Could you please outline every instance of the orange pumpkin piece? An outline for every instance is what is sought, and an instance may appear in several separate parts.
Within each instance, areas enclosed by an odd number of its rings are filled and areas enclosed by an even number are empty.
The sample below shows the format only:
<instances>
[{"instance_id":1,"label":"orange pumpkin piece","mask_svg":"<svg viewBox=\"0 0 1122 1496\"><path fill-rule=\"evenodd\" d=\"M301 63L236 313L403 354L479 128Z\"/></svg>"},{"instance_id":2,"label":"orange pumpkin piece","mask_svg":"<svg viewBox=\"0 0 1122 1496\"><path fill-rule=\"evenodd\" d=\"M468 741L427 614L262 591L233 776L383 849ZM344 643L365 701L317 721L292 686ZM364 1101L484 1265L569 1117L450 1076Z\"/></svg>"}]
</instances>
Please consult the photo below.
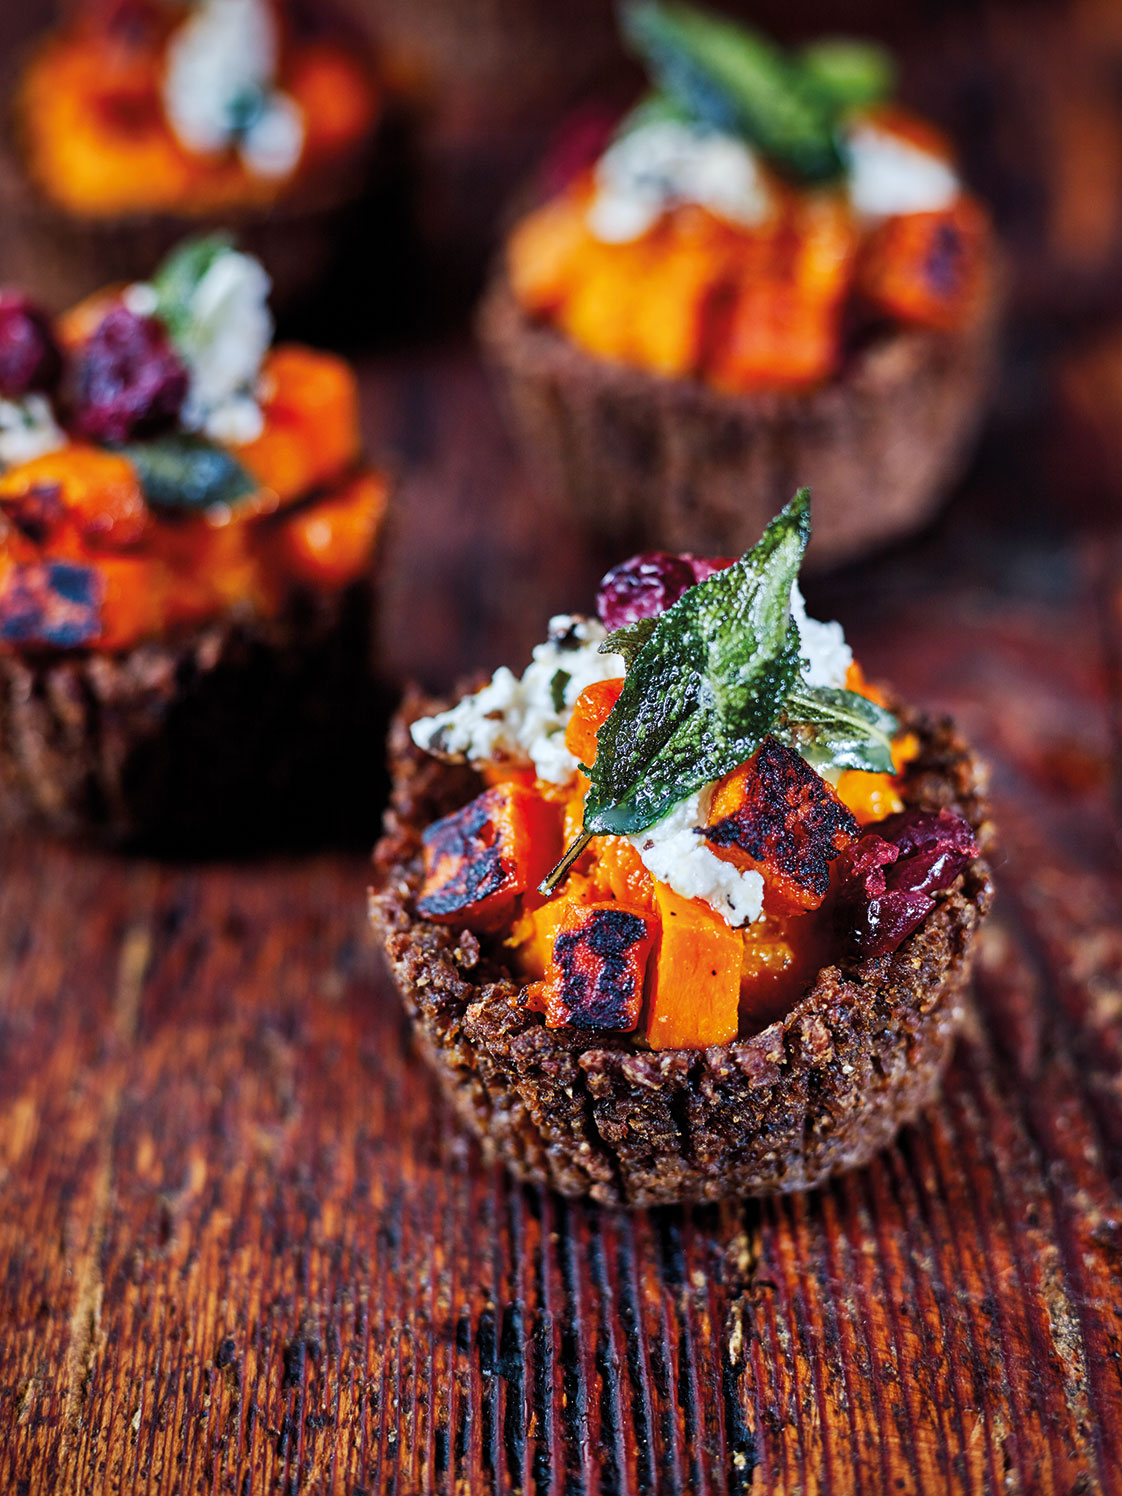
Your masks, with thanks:
<instances>
[{"instance_id":1,"label":"orange pumpkin piece","mask_svg":"<svg viewBox=\"0 0 1122 1496\"><path fill-rule=\"evenodd\" d=\"M100 648L108 650L129 648L144 638L161 633L165 624L168 581L166 572L156 559L142 555L99 558L96 569L102 584L101 629L97 642Z\"/></svg>"},{"instance_id":2,"label":"orange pumpkin piece","mask_svg":"<svg viewBox=\"0 0 1122 1496\"><path fill-rule=\"evenodd\" d=\"M582 255L593 242L585 220L590 191L586 187L579 191L574 189L551 200L524 218L515 226L508 243L507 258L512 287L519 302L532 314L549 314L559 308L580 274Z\"/></svg>"},{"instance_id":3,"label":"orange pumpkin piece","mask_svg":"<svg viewBox=\"0 0 1122 1496\"><path fill-rule=\"evenodd\" d=\"M910 214L887 219L872 233L863 255L858 277L858 288L875 307L901 320L938 330L953 331L967 320L977 304L983 285L989 229L984 213L972 200L962 196L947 211Z\"/></svg>"},{"instance_id":4,"label":"orange pumpkin piece","mask_svg":"<svg viewBox=\"0 0 1122 1496\"><path fill-rule=\"evenodd\" d=\"M298 345L284 345L273 350L265 360L262 378L266 394L263 406L265 426L255 441L233 448L236 456L263 485L273 490L283 503L290 503L340 478L358 459L360 443L357 379L345 360Z\"/></svg>"},{"instance_id":5,"label":"orange pumpkin piece","mask_svg":"<svg viewBox=\"0 0 1122 1496\"><path fill-rule=\"evenodd\" d=\"M424 881L416 907L421 917L443 923L462 924L477 931L493 930L511 921L516 897L536 888L557 860L561 850L559 819L556 809L527 788L512 782L489 788L469 804L428 827L423 835Z\"/></svg>"},{"instance_id":6,"label":"orange pumpkin piece","mask_svg":"<svg viewBox=\"0 0 1122 1496\"><path fill-rule=\"evenodd\" d=\"M654 880L631 843L621 836L601 836L594 841L593 846L596 859L596 875L606 886L611 896L621 902L646 909L653 908Z\"/></svg>"},{"instance_id":7,"label":"orange pumpkin piece","mask_svg":"<svg viewBox=\"0 0 1122 1496\"><path fill-rule=\"evenodd\" d=\"M283 84L302 112L305 126L305 146L301 167L342 153L362 140L372 128L378 111L379 94L366 67L332 43L308 43L300 48L292 62Z\"/></svg>"},{"instance_id":8,"label":"orange pumpkin piece","mask_svg":"<svg viewBox=\"0 0 1122 1496\"><path fill-rule=\"evenodd\" d=\"M702 1048L731 1042L738 1035L743 938L703 901L683 898L663 883L654 882L654 895L661 926L659 946L648 994L644 1037L653 1050Z\"/></svg>"},{"instance_id":9,"label":"orange pumpkin piece","mask_svg":"<svg viewBox=\"0 0 1122 1496\"><path fill-rule=\"evenodd\" d=\"M368 568L387 502L387 485L384 479L374 474L362 474L343 486L337 493L283 518L278 529L283 561L287 570L299 581L324 589L343 586L357 577Z\"/></svg>"},{"instance_id":10,"label":"orange pumpkin piece","mask_svg":"<svg viewBox=\"0 0 1122 1496\"><path fill-rule=\"evenodd\" d=\"M765 881L764 908L771 915L799 914L819 907L829 889L831 861L856 837L858 828L854 816L842 803L832 788L797 754L769 736L751 759L721 780L714 793L705 838L716 855L742 868L759 870Z\"/></svg>"},{"instance_id":11,"label":"orange pumpkin piece","mask_svg":"<svg viewBox=\"0 0 1122 1496\"><path fill-rule=\"evenodd\" d=\"M151 517L135 469L125 457L96 447L75 443L21 464L0 477L0 507L14 516L42 504L52 492L90 546L113 550L131 547L143 539L151 526Z\"/></svg>"},{"instance_id":12,"label":"orange pumpkin piece","mask_svg":"<svg viewBox=\"0 0 1122 1496\"><path fill-rule=\"evenodd\" d=\"M550 1027L574 1027L629 1032L637 1027L642 1009L646 967L657 936L657 921L643 911L613 902L569 905L553 943L552 958L545 977L546 1024Z\"/></svg>"},{"instance_id":13,"label":"orange pumpkin piece","mask_svg":"<svg viewBox=\"0 0 1122 1496\"><path fill-rule=\"evenodd\" d=\"M565 746L580 762L590 768L594 763L597 751L597 734L616 704L625 682L621 677L591 684L582 691L574 705L565 734Z\"/></svg>"}]
</instances>

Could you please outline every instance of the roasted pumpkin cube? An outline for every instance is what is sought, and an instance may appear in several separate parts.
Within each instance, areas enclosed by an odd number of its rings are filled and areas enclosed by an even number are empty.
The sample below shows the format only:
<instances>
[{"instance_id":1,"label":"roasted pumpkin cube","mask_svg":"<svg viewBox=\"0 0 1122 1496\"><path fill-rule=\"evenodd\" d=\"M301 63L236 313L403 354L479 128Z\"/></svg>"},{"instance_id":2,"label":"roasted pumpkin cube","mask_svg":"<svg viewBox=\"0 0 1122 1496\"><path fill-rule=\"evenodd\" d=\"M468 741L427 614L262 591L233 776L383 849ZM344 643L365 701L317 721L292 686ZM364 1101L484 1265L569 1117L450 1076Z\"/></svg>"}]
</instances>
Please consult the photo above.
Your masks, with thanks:
<instances>
[{"instance_id":1,"label":"roasted pumpkin cube","mask_svg":"<svg viewBox=\"0 0 1122 1496\"><path fill-rule=\"evenodd\" d=\"M327 588L343 586L368 570L387 502L387 485L382 477L367 473L354 478L326 497L283 518L277 528L282 558L293 575L316 586Z\"/></svg>"},{"instance_id":2,"label":"roasted pumpkin cube","mask_svg":"<svg viewBox=\"0 0 1122 1496\"><path fill-rule=\"evenodd\" d=\"M831 861L857 836L857 820L839 799L832 787L792 750L768 736L750 760L726 776L716 787L704 836L716 855L747 869L758 869L765 881L764 909L772 915L800 914L819 907L829 889Z\"/></svg>"},{"instance_id":3,"label":"roasted pumpkin cube","mask_svg":"<svg viewBox=\"0 0 1122 1496\"><path fill-rule=\"evenodd\" d=\"M985 271L989 226L980 208L965 196L945 211L909 214L887 219L871 235L861 262L858 277L859 289L875 307L898 319L939 330L954 330L969 318L979 298Z\"/></svg>"},{"instance_id":4,"label":"roasted pumpkin cube","mask_svg":"<svg viewBox=\"0 0 1122 1496\"><path fill-rule=\"evenodd\" d=\"M660 943L647 1005L645 1036L652 1050L701 1048L731 1042L738 1034L743 950L743 936L701 900L685 898L656 880L653 889L661 925Z\"/></svg>"},{"instance_id":5,"label":"roasted pumpkin cube","mask_svg":"<svg viewBox=\"0 0 1122 1496\"><path fill-rule=\"evenodd\" d=\"M151 517L135 467L122 455L75 442L18 465L0 479L0 506L18 525L29 516L32 529L47 523L40 540L45 540L64 514L72 519L87 545L105 551L131 548L144 539L150 528Z\"/></svg>"},{"instance_id":6,"label":"roasted pumpkin cube","mask_svg":"<svg viewBox=\"0 0 1122 1496\"><path fill-rule=\"evenodd\" d=\"M512 918L516 898L539 885L561 854L559 811L529 788L513 782L490 787L469 804L430 826L423 835L424 882L416 908L422 917L442 923L461 924L478 931L498 929Z\"/></svg>"},{"instance_id":7,"label":"roasted pumpkin cube","mask_svg":"<svg viewBox=\"0 0 1122 1496\"><path fill-rule=\"evenodd\" d=\"M598 746L598 733L613 709L623 689L624 681L621 677L592 683L581 692L574 706L565 734L565 746L580 762L589 767L594 764Z\"/></svg>"},{"instance_id":8,"label":"roasted pumpkin cube","mask_svg":"<svg viewBox=\"0 0 1122 1496\"><path fill-rule=\"evenodd\" d=\"M646 967L657 935L657 921L641 911L616 902L571 906L554 940L552 957L546 978L546 1024L550 1027L575 1027L628 1032L636 1028L642 1011Z\"/></svg>"}]
</instances>

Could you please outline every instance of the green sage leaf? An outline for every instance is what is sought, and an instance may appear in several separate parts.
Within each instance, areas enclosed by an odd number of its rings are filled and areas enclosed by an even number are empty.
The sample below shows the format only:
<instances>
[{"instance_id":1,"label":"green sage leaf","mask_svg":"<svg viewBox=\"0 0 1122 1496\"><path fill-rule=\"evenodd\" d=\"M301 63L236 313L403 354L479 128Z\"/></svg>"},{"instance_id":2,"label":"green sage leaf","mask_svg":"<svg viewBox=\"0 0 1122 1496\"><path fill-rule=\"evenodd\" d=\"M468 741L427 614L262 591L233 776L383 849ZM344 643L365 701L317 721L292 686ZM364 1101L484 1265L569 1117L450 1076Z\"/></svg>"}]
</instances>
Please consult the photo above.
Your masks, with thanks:
<instances>
[{"instance_id":1,"label":"green sage leaf","mask_svg":"<svg viewBox=\"0 0 1122 1496\"><path fill-rule=\"evenodd\" d=\"M235 248L235 241L229 233L215 232L189 238L175 247L159 266L151 281L157 300L156 314L164 323L177 343L193 320L192 304L194 295L204 276L219 257Z\"/></svg>"},{"instance_id":2,"label":"green sage leaf","mask_svg":"<svg viewBox=\"0 0 1122 1496\"><path fill-rule=\"evenodd\" d=\"M555 712L559 715L564 711L565 703L565 691L572 678L571 673L559 668L550 679L550 692L552 704Z\"/></svg>"},{"instance_id":3,"label":"green sage leaf","mask_svg":"<svg viewBox=\"0 0 1122 1496\"><path fill-rule=\"evenodd\" d=\"M790 742L812 765L829 765L878 773L893 773L892 740L898 729L897 719L889 712L867 698L848 690L808 686L800 680L789 693L783 711Z\"/></svg>"},{"instance_id":4,"label":"green sage leaf","mask_svg":"<svg viewBox=\"0 0 1122 1496\"><path fill-rule=\"evenodd\" d=\"M838 110L833 96L790 54L757 32L721 16L674 0L634 0L624 6L621 19L624 37L648 71L658 89L683 106L694 119L723 131L743 134L779 170L806 182L828 181L842 175L843 165L835 137Z\"/></svg>"},{"instance_id":5,"label":"green sage leaf","mask_svg":"<svg viewBox=\"0 0 1122 1496\"><path fill-rule=\"evenodd\" d=\"M618 649L618 633L630 634L624 645L631 654L622 694L598 734L598 751L585 804L585 833L636 833L657 821L681 800L749 758L776 720L800 673L799 634L790 616L790 595L810 534L810 492L803 488L766 530L761 541L738 562L687 591L671 608L657 617L640 647L631 629L618 631L607 643Z\"/></svg>"},{"instance_id":6,"label":"green sage leaf","mask_svg":"<svg viewBox=\"0 0 1122 1496\"><path fill-rule=\"evenodd\" d=\"M892 95L895 85L895 66L890 53L884 48L873 43L840 37L821 39L802 49L798 56L805 77L829 102L834 109L842 112L869 107L882 102Z\"/></svg>"},{"instance_id":7,"label":"green sage leaf","mask_svg":"<svg viewBox=\"0 0 1122 1496\"><path fill-rule=\"evenodd\" d=\"M182 433L171 434L128 444L120 449L136 468L147 500L154 508L199 511L218 505L233 506L257 490L256 480L229 452L199 436Z\"/></svg>"}]
</instances>

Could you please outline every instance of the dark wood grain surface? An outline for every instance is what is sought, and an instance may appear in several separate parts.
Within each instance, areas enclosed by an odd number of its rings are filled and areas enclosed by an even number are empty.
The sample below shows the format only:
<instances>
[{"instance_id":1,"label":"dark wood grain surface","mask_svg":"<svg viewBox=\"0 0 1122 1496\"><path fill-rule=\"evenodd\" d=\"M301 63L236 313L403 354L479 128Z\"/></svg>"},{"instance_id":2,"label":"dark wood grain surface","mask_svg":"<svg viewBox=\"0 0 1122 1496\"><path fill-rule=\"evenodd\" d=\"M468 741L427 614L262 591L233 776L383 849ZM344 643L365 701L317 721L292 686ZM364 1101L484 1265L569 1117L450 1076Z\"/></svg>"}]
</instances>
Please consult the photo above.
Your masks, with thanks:
<instances>
[{"instance_id":1,"label":"dark wood grain surface","mask_svg":"<svg viewBox=\"0 0 1122 1496\"><path fill-rule=\"evenodd\" d=\"M842 618L867 666L922 702L958 713L990 758L1002 840L997 913L985 937L974 1010L938 1106L872 1167L812 1196L623 1217L512 1186L461 1136L412 1050L397 1001L366 935L361 858L169 867L13 840L0 846L0 1491L101 1493L412 1492L1106 1492L1122 1490L1122 902L1115 813L1122 674L1122 570L1106 504L1080 511L1059 479L1029 381L1012 378L1006 413L968 484L933 531L902 551L811 586L811 605ZM365 372L370 439L404 471L385 567L383 631L386 665L440 686L473 667L522 662L552 609L584 602L601 563L542 504L513 460L471 352L459 346L374 361Z\"/></svg>"}]
</instances>

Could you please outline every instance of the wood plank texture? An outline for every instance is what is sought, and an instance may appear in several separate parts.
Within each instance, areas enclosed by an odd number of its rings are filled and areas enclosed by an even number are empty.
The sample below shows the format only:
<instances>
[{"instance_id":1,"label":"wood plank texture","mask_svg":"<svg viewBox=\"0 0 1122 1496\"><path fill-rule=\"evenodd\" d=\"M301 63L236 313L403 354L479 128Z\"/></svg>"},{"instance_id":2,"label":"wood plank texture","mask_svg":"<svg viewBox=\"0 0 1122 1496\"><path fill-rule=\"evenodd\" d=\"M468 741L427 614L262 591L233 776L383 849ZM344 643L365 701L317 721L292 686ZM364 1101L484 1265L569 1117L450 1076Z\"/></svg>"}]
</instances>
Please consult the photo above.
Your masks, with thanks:
<instances>
[{"instance_id":1,"label":"wood plank texture","mask_svg":"<svg viewBox=\"0 0 1122 1496\"><path fill-rule=\"evenodd\" d=\"M16 841L0 847L0 1491L101 1493L414 1492L1106 1492L1122 1490L1122 1283L1119 1272L1122 1123L1122 902L1115 820L1122 596L1117 546L1080 541L1071 513L1057 510L1036 451L999 433L971 486L927 538L893 556L815 585L811 605L843 618L864 661L916 699L955 710L991 758L1002 843L997 914L985 938L975 1008L938 1107L870 1168L812 1196L627 1216L564 1202L485 1169L436 1096L365 929L361 859L166 867ZM585 597L601 562L541 506L514 464L472 359L455 349L371 365L365 378L367 424L389 454L408 466L387 561L383 627L388 665L444 684L471 668L524 657L549 611Z\"/></svg>"}]
</instances>

